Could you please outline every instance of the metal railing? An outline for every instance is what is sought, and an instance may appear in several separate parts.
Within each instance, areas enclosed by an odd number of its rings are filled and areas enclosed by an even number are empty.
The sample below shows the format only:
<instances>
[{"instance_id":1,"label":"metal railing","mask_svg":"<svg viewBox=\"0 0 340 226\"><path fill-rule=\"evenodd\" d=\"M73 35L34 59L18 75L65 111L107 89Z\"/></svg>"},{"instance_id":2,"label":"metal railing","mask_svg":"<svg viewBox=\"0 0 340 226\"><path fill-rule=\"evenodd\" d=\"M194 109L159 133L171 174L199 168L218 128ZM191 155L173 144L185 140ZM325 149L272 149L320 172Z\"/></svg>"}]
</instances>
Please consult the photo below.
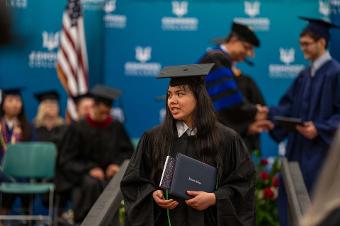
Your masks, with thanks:
<instances>
[{"instance_id":1,"label":"metal railing","mask_svg":"<svg viewBox=\"0 0 340 226\"><path fill-rule=\"evenodd\" d=\"M120 183L126 170L130 160L125 160L121 166L120 170L111 180L93 206L80 226L119 226L118 212L121 202L123 198L120 189Z\"/></svg>"},{"instance_id":2,"label":"metal railing","mask_svg":"<svg viewBox=\"0 0 340 226\"><path fill-rule=\"evenodd\" d=\"M297 162L288 162L284 156L281 160L282 162L282 166L281 171L283 179L288 200L288 221L290 226L298 226L299 221L311 203L310 198L305 185L299 165Z\"/></svg>"}]
</instances>

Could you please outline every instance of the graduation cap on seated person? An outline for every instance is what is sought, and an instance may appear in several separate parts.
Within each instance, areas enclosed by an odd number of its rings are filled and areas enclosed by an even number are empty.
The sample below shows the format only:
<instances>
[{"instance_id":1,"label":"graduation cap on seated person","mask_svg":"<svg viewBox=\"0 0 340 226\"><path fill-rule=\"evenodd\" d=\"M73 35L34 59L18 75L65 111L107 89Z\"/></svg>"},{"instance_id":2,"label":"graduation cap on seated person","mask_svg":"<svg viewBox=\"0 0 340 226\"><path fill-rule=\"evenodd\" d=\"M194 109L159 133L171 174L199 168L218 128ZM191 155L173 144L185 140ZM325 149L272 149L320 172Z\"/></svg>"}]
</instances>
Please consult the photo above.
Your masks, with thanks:
<instances>
[{"instance_id":1,"label":"graduation cap on seated person","mask_svg":"<svg viewBox=\"0 0 340 226\"><path fill-rule=\"evenodd\" d=\"M21 93L23 89L23 87L14 87L12 88L5 88L1 89L1 92L3 96L8 95L17 95L21 96Z\"/></svg>"},{"instance_id":2,"label":"graduation cap on seated person","mask_svg":"<svg viewBox=\"0 0 340 226\"><path fill-rule=\"evenodd\" d=\"M86 92L86 93L78 95L73 97L73 99L75 103L76 104L77 104L82 100L86 98L94 98L92 94L88 92Z\"/></svg>"},{"instance_id":3,"label":"graduation cap on seated person","mask_svg":"<svg viewBox=\"0 0 340 226\"><path fill-rule=\"evenodd\" d=\"M1 104L3 100L6 96L11 95L16 96L20 96L21 98L22 94L21 93L24 88L22 87L13 87L9 88L0 88L0 102Z\"/></svg>"},{"instance_id":4,"label":"graduation cap on seated person","mask_svg":"<svg viewBox=\"0 0 340 226\"><path fill-rule=\"evenodd\" d=\"M47 91L39 92L34 94L35 97L40 103L46 100L54 100L58 102L60 97L57 91L53 90L49 90Z\"/></svg>"},{"instance_id":5,"label":"graduation cap on seated person","mask_svg":"<svg viewBox=\"0 0 340 226\"><path fill-rule=\"evenodd\" d=\"M324 20L315 18L305 17L300 16L299 18L308 22L308 24L303 30L303 32L310 32L326 39L326 41L328 41L330 37L330 29L335 28L339 29L340 27L340 26L334 24Z\"/></svg>"},{"instance_id":6,"label":"graduation cap on seated person","mask_svg":"<svg viewBox=\"0 0 340 226\"><path fill-rule=\"evenodd\" d=\"M104 104L107 106L111 107L113 103L114 100L118 98L121 94L121 91L117 89L112 88L107 86L101 85L97 85L91 89L89 93L92 97L93 96L95 102L99 102Z\"/></svg>"}]
</instances>

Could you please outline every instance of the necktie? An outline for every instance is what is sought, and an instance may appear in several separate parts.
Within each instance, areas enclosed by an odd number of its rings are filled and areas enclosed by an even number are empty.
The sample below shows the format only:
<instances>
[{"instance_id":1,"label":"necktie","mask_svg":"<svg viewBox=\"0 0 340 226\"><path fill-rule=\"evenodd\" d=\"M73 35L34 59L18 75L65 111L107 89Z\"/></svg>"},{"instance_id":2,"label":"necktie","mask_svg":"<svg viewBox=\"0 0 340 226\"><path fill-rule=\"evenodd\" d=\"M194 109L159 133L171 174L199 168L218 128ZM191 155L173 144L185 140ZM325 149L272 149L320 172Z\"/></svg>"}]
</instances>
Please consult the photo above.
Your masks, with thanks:
<instances>
[{"instance_id":1,"label":"necktie","mask_svg":"<svg viewBox=\"0 0 340 226\"><path fill-rule=\"evenodd\" d=\"M311 102L312 85L311 87L312 79L313 79L311 75L312 74L310 74L306 76L305 80L303 93L302 100L302 109L301 116L303 120L309 120L308 116L309 114L310 100Z\"/></svg>"}]
</instances>

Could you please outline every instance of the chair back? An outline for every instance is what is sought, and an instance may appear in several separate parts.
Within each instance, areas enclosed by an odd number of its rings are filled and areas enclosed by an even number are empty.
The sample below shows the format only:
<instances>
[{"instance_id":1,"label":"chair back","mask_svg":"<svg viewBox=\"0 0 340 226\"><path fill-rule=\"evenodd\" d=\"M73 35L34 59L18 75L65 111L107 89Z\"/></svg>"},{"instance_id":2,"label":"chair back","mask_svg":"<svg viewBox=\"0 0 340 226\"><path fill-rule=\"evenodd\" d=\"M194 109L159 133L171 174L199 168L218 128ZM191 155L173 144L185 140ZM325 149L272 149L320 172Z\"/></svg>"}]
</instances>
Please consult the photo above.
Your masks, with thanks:
<instances>
[{"instance_id":1,"label":"chair back","mask_svg":"<svg viewBox=\"0 0 340 226\"><path fill-rule=\"evenodd\" d=\"M56 147L53 143L49 142L24 142L20 143L14 144L9 144L6 152L3 159L2 166L3 172L8 176L19 178L53 178L55 173L56 156L57 154Z\"/></svg>"}]
</instances>

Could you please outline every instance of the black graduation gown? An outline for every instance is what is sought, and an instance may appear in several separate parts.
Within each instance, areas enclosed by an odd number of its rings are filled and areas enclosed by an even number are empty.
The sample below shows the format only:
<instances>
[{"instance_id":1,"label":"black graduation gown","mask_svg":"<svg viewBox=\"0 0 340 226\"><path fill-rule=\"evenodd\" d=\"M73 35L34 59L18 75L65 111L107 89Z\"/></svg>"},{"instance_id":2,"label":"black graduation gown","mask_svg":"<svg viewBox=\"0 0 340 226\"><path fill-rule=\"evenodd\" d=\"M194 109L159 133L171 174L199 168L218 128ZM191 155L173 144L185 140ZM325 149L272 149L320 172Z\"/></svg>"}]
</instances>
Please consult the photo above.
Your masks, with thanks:
<instances>
[{"instance_id":1,"label":"black graduation gown","mask_svg":"<svg viewBox=\"0 0 340 226\"><path fill-rule=\"evenodd\" d=\"M249 103L254 105L258 104L262 105L266 105L263 95L262 95L260 90L253 79L251 77L244 74L239 75L241 76L236 76L235 78L237 85L238 88L243 95ZM259 134L254 135L250 135L246 133L242 133L241 136L245 142L249 150L253 151L254 150L260 150L260 138ZM254 120L246 121L246 120L242 122L239 122L240 125L236 127L244 128L246 128L242 130L245 131L253 121Z\"/></svg>"},{"instance_id":2,"label":"black graduation gown","mask_svg":"<svg viewBox=\"0 0 340 226\"><path fill-rule=\"evenodd\" d=\"M93 122L88 118L87 118L70 125L65 135L60 154L60 167L65 177L61 184L58 184L63 188L70 187L80 182L82 176L87 175L90 170L96 167L100 167L105 171L110 164L115 164L120 165L125 159L129 159L133 151L133 146L127 133L123 126L120 122L114 120L103 124L97 124Z\"/></svg>"},{"instance_id":3,"label":"black graduation gown","mask_svg":"<svg viewBox=\"0 0 340 226\"><path fill-rule=\"evenodd\" d=\"M255 224L255 204L254 200L255 184L255 172L253 164L243 142L236 133L220 124L216 128L220 134L224 138L218 151L215 166L218 165L218 186L215 192L216 198L216 205L209 208L203 211L198 211L186 205L183 200L176 199L180 204L174 210L170 210L170 218L173 226L217 226L234 225L232 226L245 225L250 226ZM154 150L153 146L155 135L159 133L159 126L143 135L139 143L137 150L131 159L130 163L121 183L121 189L124 198L127 215L126 222L126 226L151 226L155 225L160 226L167 225L167 221L166 210L159 207L153 200L152 193L158 188L161 172L155 172L154 168L155 164L151 157L158 150ZM194 145L197 137L182 136L174 141L174 147L171 151L171 155L175 156L179 151L197 159L199 159L195 152ZM150 178L153 174L157 175L154 180Z\"/></svg>"},{"instance_id":4,"label":"black graduation gown","mask_svg":"<svg viewBox=\"0 0 340 226\"><path fill-rule=\"evenodd\" d=\"M112 120L112 118L107 118L107 120L101 123L95 122L88 117L87 118L71 125L67 132L61 149L60 158L60 172L57 181L57 191L62 192L72 188L72 197L74 213L74 218L76 223L82 222L86 215L105 187L110 178L99 180L89 175L89 171L95 167L99 167L105 172L107 168L110 164L115 164L120 165L125 159L129 159L133 151L133 147L128 135L123 126L120 122Z\"/></svg>"},{"instance_id":5,"label":"black graduation gown","mask_svg":"<svg viewBox=\"0 0 340 226\"><path fill-rule=\"evenodd\" d=\"M257 111L256 106L245 97L242 91L238 86L239 85L236 81L235 76L232 71L232 63L228 54L218 47L207 52L198 63L215 63L213 68L206 78L206 87L216 110L219 116L219 120L226 126L230 127L244 137L247 133L248 127L255 119Z\"/></svg>"},{"instance_id":6,"label":"black graduation gown","mask_svg":"<svg viewBox=\"0 0 340 226\"><path fill-rule=\"evenodd\" d=\"M57 126L51 129L47 129L46 127L36 127L34 132L35 140L38 141L51 142L55 144L58 150L60 149L63 138L66 132L67 126L65 125L59 125L61 126Z\"/></svg>"}]
</instances>

